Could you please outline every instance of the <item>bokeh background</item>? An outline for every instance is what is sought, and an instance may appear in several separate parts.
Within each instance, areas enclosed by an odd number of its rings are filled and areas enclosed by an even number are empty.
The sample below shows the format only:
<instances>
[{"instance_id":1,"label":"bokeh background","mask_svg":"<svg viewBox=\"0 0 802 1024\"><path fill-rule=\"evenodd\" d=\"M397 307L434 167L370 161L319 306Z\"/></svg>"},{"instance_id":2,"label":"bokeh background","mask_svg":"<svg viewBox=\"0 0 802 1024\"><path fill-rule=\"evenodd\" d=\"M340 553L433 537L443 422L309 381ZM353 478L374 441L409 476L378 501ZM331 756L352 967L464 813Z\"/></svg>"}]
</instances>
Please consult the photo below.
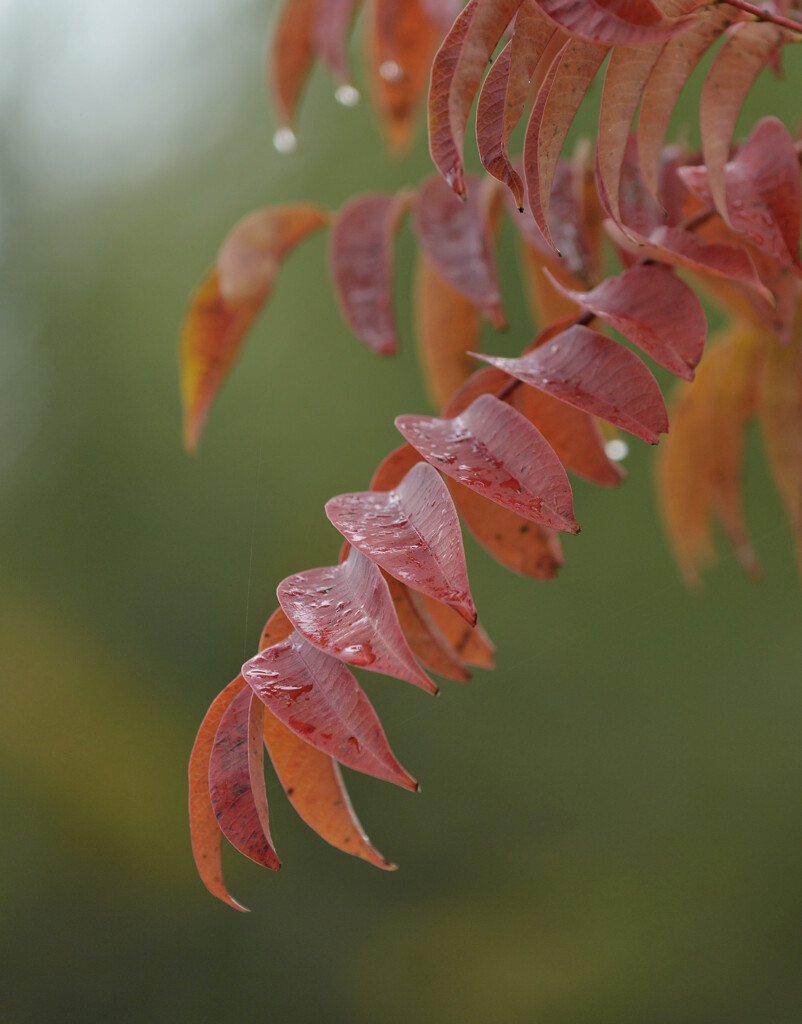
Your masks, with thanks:
<instances>
[{"instance_id":1,"label":"bokeh background","mask_svg":"<svg viewBox=\"0 0 802 1024\"><path fill-rule=\"evenodd\" d=\"M226 851L229 886L254 912L239 916L210 898L195 876L186 821L186 761L205 707L252 651L283 575L334 560L339 544L321 509L328 496L365 487L375 465L396 442L392 418L429 407L416 370L408 300L414 247L406 227L398 246L398 313L405 350L395 361L379 361L353 339L340 320L325 273L326 239L316 236L294 254L213 413L198 459L185 457L179 442L177 336L187 298L229 227L246 212L274 201L314 198L334 209L356 191L413 184L430 169L423 141L400 163L384 155L368 105L342 110L322 72L314 74L302 113L298 154L277 156L261 76L263 45L276 10L271 0L69 0L0 3L0 225L3 275L0 309L0 768L0 1021L4 1024L112 1021L536 1022L540 1024L791 1024L802 1019L800 591L784 517L752 437L747 472L749 518L765 576L749 582L727 552L698 595L684 589L664 541L653 495L653 451L634 442L625 487L614 493L575 483L582 538L566 538L567 568L551 585L514 578L468 541L473 590L485 625L498 646L498 668L433 700L403 683L367 680L399 759L423 782L418 796L348 773L355 806L375 843L401 870L383 874L328 847L296 818L269 773L273 833L285 867L275 876ZM517 353L532 332L507 229L499 242L511 332L486 339L490 350ZM802 82L798 59L783 83L766 78L744 111L743 127L771 109L792 122Z\"/></svg>"}]
</instances>

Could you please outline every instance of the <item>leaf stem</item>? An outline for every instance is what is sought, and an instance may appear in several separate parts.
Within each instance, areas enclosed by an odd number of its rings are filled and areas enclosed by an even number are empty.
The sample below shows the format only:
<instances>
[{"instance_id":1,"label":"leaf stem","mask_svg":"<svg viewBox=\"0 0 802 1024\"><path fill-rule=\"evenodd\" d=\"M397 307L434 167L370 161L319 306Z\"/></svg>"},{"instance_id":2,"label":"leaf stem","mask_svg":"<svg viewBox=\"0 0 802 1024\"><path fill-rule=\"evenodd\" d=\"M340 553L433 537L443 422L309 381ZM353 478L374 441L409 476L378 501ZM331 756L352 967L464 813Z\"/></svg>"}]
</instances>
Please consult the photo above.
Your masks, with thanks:
<instances>
[{"instance_id":1,"label":"leaf stem","mask_svg":"<svg viewBox=\"0 0 802 1024\"><path fill-rule=\"evenodd\" d=\"M772 23L796 33L802 35L802 23L771 12L760 6L752 3L747 0L724 0L728 6L732 6L749 14L758 20Z\"/></svg>"}]
</instances>

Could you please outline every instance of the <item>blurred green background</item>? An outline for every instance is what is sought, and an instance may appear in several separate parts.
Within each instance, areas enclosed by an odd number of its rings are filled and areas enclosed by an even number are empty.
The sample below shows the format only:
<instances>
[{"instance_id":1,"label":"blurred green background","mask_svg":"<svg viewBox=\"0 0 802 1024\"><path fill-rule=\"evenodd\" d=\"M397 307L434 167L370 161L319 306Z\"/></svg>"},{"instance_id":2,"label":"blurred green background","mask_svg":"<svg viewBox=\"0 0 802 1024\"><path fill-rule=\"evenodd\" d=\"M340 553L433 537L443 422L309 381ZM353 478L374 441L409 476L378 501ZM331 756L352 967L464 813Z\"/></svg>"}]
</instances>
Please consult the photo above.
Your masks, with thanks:
<instances>
[{"instance_id":1,"label":"blurred green background","mask_svg":"<svg viewBox=\"0 0 802 1024\"><path fill-rule=\"evenodd\" d=\"M630 478L618 493L574 487L582 538L566 538L567 568L554 584L514 578L468 541L473 589L483 621L498 647L498 668L433 700L409 686L375 677L366 681L398 757L423 783L417 797L349 772L353 800L373 841L401 870L381 873L326 846L296 818L269 773L273 834L285 867L275 876L225 850L229 886L254 912L239 916L212 899L194 875L186 819L186 761L205 707L252 651L283 575L334 561L339 543L321 508L330 495L365 487L375 465L398 440L391 422L397 413L429 410L414 362L409 303L413 248L408 227L399 239L397 308L405 349L397 360L379 361L351 337L339 317L326 276L325 238L315 237L293 256L212 415L199 458L186 458L179 445L177 334L187 299L231 224L256 206L309 197L335 208L357 190L413 184L430 169L423 140L402 163L384 157L367 104L342 110L322 72L315 74L301 116L301 148L292 158L278 157L260 75L263 45L275 9L270 0L0 4L0 224L3 260L0 359L1 672L0 1024L112 1021L537 1022L541 1024L788 1024L802 1020L802 880L798 794L802 766L801 595L783 514L752 438L747 476L749 517L765 577L750 583L727 553L700 595L684 590L661 533L652 490L653 453L637 441L627 462ZM517 354L531 334L508 229L501 238L502 273L512 330L486 341L491 350ZM747 106L743 124L800 94L797 65L784 84L766 80Z\"/></svg>"}]
</instances>

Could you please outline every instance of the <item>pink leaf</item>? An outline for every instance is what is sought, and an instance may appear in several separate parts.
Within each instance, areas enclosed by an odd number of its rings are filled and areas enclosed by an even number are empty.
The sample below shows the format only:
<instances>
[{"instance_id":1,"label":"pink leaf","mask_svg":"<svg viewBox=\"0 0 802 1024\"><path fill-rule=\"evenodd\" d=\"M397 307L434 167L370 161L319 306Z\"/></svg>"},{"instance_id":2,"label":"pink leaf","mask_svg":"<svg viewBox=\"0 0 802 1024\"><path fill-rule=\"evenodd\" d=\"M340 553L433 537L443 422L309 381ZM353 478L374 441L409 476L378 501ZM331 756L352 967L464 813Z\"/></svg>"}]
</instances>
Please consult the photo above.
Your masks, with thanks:
<instances>
[{"instance_id":1,"label":"pink leaf","mask_svg":"<svg viewBox=\"0 0 802 1024\"><path fill-rule=\"evenodd\" d=\"M342 84L350 83L351 79L348 57L349 32L356 11L363 0L318 0L313 29L313 39L315 51L329 67L335 79Z\"/></svg>"},{"instance_id":2,"label":"pink leaf","mask_svg":"<svg viewBox=\"0 0 802 1024\"><path fill-rule=\"evenodd\" d=\"M591 291L584 293L565 288L546 270L547 276L558 291L618 330L669 371L688 380L693 379L693 370L702 355L707 326L704 310L699 300L688 286L663 266L635 265L616 278L609 278Z\"/></svg>"},{"instance_id":3,"label":"pink leaf","mask_svg":"<svg viewBox=\"0 0 802 1024\"><path fill-rule=\"evenodd\" d=\"M672 35L686 30L689 23L687 19L668 20L664 18L660 10L648 0L564 0L538 0L538 4L544 14L566 31L580 39L593 42L617 45L642 46L666 41Z\"/></svg>"},{"instance_id":4,"label":"pink leaf","mask_svg":"<svg viewBox=\"0 0 802 1024\"><path fill-rule=\"evenodd\" d=\"M401 766L392 753L374 709L353 675L343 663L318 650L296 632L286 640L262 651L243 666L242 673L257 698L289 729L308 743L351 768L413 790L417 788L416 782Z\"/></svg>"},{"instance_id":5,"label":"pink leaf","mask_svg":"<svg viewBox=\"0 0 802 1024\"><path fill-rule=\"evenodd\" d=\"M326 506L326 513L331 522L350 542L395 578L417 590L451 605L471 623L476 621L476 610L470 594L459 522L451 497L439 474L429 465L420 463L412 467L397 487L386 492L365 492L341 495L330 500Z\"/></svg>"},{"instance_id":6,"label":"pink leaf","mask_svg":"<svg viewBox=\"0 0 802 1024\"><path fill-rule=\"evenodd\" d=\"M441 178L432 177L421 186L414 207L413 222L421 247L446 281L455 289L471 300L497 328L502 329L506 326L493 256L489 229L487 203L481 189L475 187L466 202L459 202Z\"/></svg>"},{"instance_id":7,"label":"pink leaf","mask_svg":"<svg viewBox=\"0 0 802 1024\"><path fill-rule=\"evenodd\" d=\"M581 325L568 329L543 346L518 359L481 356L483 360L505 371L530 386L543 390L554 397L625 429L652 444L657 443L658 434L669 429L665 405L657 383L646 367L632 352L608 338Z\"/></svg>"},{"instance_id":8,"label":"pink leaf","mask_svg":"<svg viewBox=\"0 0 802 1024\"><path fill-rule=\"evenodd\" d=\"M483 395L478 398L460 415L450 420L415 416L401 416L396 419L396 426L405 438L431 463L462 484L526 519L558 530L576 533L579 528L574 518L571 489L563 467L546 440L527 419L495 396Z\"/></svg>"},{"instance_id":9,"label":"pink leaf","mask_svg":"<svg viewBox=\"0 0 802 1024\"><path fill-rule=\"evenodd\" d=\"M291 576L280 583L277 592L281 606L297 630L311 643L325 652L350 664L408 681L432 693L437 693L437 687L418 666L402 633L389 591L378 567L357 549L352 547L346 561L334 567L312 570Z\"/></svg>"},{"instance_id":10,"label":"pink leaf","mask_svg":"<svg viewBox=\"0 0 802 1024\"><path fill-rule=\"evenodd\" d=\"M209 786L212 805L222 832L239 851L257 863L274 870L281 866L270 837L264 775L263 721L264 709L247 686L234 699L223 715L215 737L209 764Z\"/></svg>"},{"instance_id":11,"label":"pink leaf","mask_svg":"<svg viewBox=\"0 0 802 1024\"><path fill-rule=\"evenodd\" d=\"M335 218L332 229L330 251L330 263L333 281L344 318L358 338L379 354L392 354L398 349L393 304L393 239L406 203L405 197L370 194L358 196L345 205Z\"/></svg>"}]
</instances>

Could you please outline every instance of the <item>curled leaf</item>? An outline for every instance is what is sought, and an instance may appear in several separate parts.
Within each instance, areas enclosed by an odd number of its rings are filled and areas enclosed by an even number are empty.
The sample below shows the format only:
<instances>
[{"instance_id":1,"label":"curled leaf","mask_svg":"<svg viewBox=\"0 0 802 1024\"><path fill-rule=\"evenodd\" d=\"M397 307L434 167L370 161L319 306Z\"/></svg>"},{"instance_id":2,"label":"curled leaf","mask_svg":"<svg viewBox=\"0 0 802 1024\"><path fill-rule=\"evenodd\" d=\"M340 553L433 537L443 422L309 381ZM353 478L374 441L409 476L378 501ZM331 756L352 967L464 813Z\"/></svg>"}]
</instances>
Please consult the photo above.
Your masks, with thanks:
<instances>
[{"instance_id":1,"label":"curled leaf","mask_svg":"<svg viewBox=\"0 0 802 1024\"><path fill-rule=\"evenodd\" d=\"M417 659L428 669L450 680L464 683L471 679L463 661L457 654L435 621L423 596L391 576L384 574L388 585L404 635Z\"/></svg>"},{"instance_id":2,"label":"curled leaf","mask_svg":"<svg viewBox=\"0 0 802 1024\"><path fill-rule=\"evenodd\" d=\"M672 36L687 29L690 23L687 19L666 19L658 7L649 0L639 0L635 3L629 0L546 0L538 0L538 5L543 13L563 29L581 40L614 45L641 46L664 42Z\"/></svg>"},{"instance_id":3,"label":"curled leaf","mask_svg":"<svg viewBox=\"0 0 802 1024\"><path fill-rule=\"evenodd\" d=\"M330 264L334 286L344 318L358 338L379 354L393 354L397 349L397 338L393 308L393 241L406 201L404 197L370 194L356 197L344 206L335 217L332 227L330 250Z\"/></svg>"},{"instance_id":4,"label":"curled leaf","mask_svg":"<svg viewBox=\"0 0 802 1024\"><path fill-rule=\"evenodd\" d=\"M267 66L269 88L276 108L280 125L288 129L292 129L299 100L311 69L315 54L315 30L319 4L325 8L330 0L284 0L268 55Z\"/></svg>"},{"instance_id":5,"label":"curled leaf","mask_svg":"<svg viewBox=\"0 0 802 1024\"><path fill-rule=\"evenodd\" d=\"M378 567L357 549L352 547L346 560L337 566L303 572L287 578L279 586L277 592L281 606L297 630L311 643L325 652L350 664L406 680L434 694L438 689L418 666L403 636L387 586Z\"/></svg>"},{"instance_id":6,"label":"curled leaf","mask_svg":"<svg viewBox=\"0 0 802 1024\"><path fill-rule=\"evenodd\" d=\"M267 800L265 791L263 741L262 737L264 709L249 688L245 686L223 713L214 741L210 757L208 778L211 801L221 830L236 849L260 865L277 870L281 865L272 844L269 829Z\"/></svg>"},{"instance_id":7,"label":"curled leaf","mask_svg":"<svg viewBox=\"0 0 802 1024\"><path fill-rule=\"evenodd\" d=\"M468 624L448 606L431 598L423 597L426 607L449 644L459 657L468 664L484 668L493 668L495 648L479 622L474 627Z\"/></svg>"},{"instance_id":8,"label":"curled leaf","mask_svg":"<svg viewBox=\"0 0 802 1024\"><path fill-rule=\"evenodd\" d=\"M349 31L356 12L363 0L317 0L313 32L313 41L315 51L330 69L336 81L342 84L350 83L351 79L348 57Z\"/></svg>"},{"instance_id":9,"label":"curled leaf","mask_svg":"<svg viewBox=\"0 0 802 1024\"><path fill-rule=\"evenodd\" d=\"M221 856L221 831L212 803L209 788L209 764L215 737L223 716L233 701L247 686L243 678L239 675L213 701L202 722L192 749L189 764L189 813L192 850L199 876L210 893L237 910L244 911L248 910L231 897L224 883Z\"/></svg>"},{"instance_id":10,"label":"curled leaf","mask_svg":"<svg viewBox=\"0 0 802 1024\"><path fill-rule=\"evenodd\" d=\"M396 426L402 434L428 461L459 482L526 519L556 529L576 533L579 529L573 514L571 489L563 468L550 446L537 429L518 412L492 395L481 395L460 415L452 419L406 416L396 418Z\"/></svg>"},{"instance_id":11,"label":"curled leaf","mask_svg":"<svg viewBox=\"0 0 802 1024\"><path fill-rule=\"evenodd\" d=\"M242 674L255 694L271 713L300 738L348 767L413 790L417 788L415 781L401 766L392 753L375 712L355 677L343 663L318 650L296 632L285 640L262 651L243 666Z\"/></svg>"},{"instance_id":12,"label":"curled leaf","mask_svg":"<svg viewBox=\"0 0 802 1024\"><path fill-rule=\"evenodd\" d=\"M581 325L576 325L558 335L548 343L518 359L482 356L483 360L516 377L524 383L544 391L556 398L620 427L653 444L658 442L658 434L669 429L666 410L658 385L646 367L632 352L608 338Z\"/></svg>"},{"instance_id":13,"label":"curled leaf","mask_svg":"<svg viewBox=\"0 0 802 1024\"><path fill-rule=\"evenodd\" d=\"M412 467L397 487L385 492L365 492L337 496L326 504L326 513L331 522L351 543L393 576L415 589L452 605L470 623L476 622L476 610L470 595L459 523L453 502L439 474L429 465L420 463Z\"/></svg>"},{"instance_id":14,"label":"curled leaf","mask_svg":"<svg viewBox=\"0 0 802 1024\"><path fill-rule=\"evenodd\" d=\"M193 296L182 331L180 356L181 362L181 386L184 420L184 444L189 451L194 451L212 404L238 352L249 326L270 295L280 263L299 242L328 223L328 214L319 207L309 204L289 204L255 212L242 220L231 232L221 248L216 269L206 276Z\"/></svg>"}]
</instances>

